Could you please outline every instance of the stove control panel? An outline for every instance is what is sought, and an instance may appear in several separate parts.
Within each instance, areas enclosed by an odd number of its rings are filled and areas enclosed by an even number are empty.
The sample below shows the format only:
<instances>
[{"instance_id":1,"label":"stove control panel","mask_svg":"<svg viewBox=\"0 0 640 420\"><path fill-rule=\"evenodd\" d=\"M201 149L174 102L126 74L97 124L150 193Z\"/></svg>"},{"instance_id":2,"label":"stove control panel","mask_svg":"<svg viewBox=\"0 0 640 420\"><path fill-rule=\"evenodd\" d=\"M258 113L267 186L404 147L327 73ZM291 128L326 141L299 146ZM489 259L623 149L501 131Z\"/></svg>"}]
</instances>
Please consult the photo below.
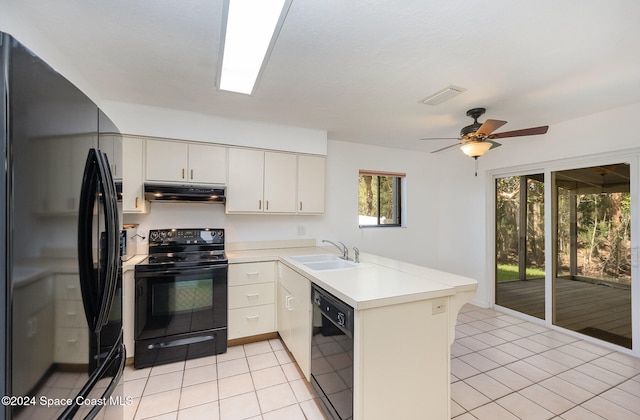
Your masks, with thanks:
<instances>
[{"instance_id":1,"label":"stove control panel","mask_svg":"<svg viewBox=\"0 0 640 420\"><path fill-rule=\"evenodd\" d=\"M224 244L224 229L216 229L207 228L203 229L172 229L150 230L149 235L149 242L150 246L153 246L165 244L178 244L182 245L201 244Z\"/></svg>"}]
</instances>

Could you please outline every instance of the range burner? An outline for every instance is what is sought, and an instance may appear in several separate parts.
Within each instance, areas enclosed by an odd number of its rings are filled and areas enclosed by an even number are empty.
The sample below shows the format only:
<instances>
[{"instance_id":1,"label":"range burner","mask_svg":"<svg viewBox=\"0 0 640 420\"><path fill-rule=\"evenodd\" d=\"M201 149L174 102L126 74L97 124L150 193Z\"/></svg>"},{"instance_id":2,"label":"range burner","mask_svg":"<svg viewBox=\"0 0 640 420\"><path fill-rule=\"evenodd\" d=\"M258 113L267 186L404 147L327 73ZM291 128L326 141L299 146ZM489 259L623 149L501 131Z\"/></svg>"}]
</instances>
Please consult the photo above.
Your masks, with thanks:
<instances>
[{"instance_id":1,"label":"range burner","mask_svg":"<svg viewBox=\"0 0 640 420\"><path fill-rule=\"evenodd\" d=\"M153 269L154 266L194 266L214 264L226 264L227 260L224 250L224 229L166 229L164 230L151 230L149 234L149 257L136 266L137 270Z\"/></svg>"}]
</instances>

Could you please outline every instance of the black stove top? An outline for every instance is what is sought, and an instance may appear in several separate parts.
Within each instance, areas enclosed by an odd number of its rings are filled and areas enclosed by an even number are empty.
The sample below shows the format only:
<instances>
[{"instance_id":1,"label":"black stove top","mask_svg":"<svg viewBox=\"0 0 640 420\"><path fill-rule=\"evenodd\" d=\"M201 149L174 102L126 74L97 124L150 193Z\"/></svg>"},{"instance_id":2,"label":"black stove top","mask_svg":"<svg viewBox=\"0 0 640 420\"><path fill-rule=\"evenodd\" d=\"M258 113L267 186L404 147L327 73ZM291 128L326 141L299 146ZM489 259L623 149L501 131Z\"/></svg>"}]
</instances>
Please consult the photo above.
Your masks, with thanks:
<instances>
[{"instance_id":1,"label":"black stove top","mask_svg":"<svg viewBox=\"0 0 640 420\"><path fill-rule=\"evenodd\" d=\"M149 230L149 256L135 267L138 269L151 269L155 267L196 266L220 264L226 264L227 260L224 250L224 229L201 228L203 229L175 229Z\"/></svg>"}]
</instances>

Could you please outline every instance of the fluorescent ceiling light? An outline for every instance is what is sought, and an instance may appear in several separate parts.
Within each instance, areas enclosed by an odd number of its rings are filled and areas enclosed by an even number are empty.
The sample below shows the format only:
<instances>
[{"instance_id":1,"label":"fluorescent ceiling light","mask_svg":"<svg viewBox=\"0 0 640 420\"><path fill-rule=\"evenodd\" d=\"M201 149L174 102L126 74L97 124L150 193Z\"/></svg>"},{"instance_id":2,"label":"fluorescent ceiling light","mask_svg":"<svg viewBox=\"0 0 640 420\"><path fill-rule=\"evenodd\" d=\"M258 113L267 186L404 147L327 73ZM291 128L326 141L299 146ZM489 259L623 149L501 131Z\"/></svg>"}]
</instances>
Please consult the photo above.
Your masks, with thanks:
<instances>
[{"instance_id":1,"label":"fluorescent ceiling light","mask_svg":"<svg viewBox=\"0 0 640 420\"><path fill-rule=\"evenodd\" d=\"M265 62L274 44L292 0L225 0L226 16L226 26L222 35L223 43L223 57L220 72L219 70L219 89L246 94L252 93L258 77Z\"/></svg>"}]
</instances>

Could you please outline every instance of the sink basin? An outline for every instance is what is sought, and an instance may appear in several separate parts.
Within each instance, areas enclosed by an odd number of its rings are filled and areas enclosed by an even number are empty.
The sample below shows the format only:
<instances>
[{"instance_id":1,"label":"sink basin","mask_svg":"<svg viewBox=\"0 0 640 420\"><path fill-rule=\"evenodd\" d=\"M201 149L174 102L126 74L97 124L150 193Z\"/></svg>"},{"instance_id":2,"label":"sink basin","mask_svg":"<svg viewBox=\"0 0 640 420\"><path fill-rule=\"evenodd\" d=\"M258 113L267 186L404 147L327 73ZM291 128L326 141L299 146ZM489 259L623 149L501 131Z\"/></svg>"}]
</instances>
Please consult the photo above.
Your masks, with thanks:
<instances>
[{"instance_id":1,"label":"sink basin","mask_svg":"<svg viewBox=\"0 0 640 420\"><path fill-rule=\"evenodd\" d=\"M297 262L304 263L333 261L341 261L337 255L331 254L312 254L308 255L291 256L290 258Z\"/></svg>"},{"instance_id":2,"label":"sink basin","mask_svg":"<svg viewBox=\"0 0 640 420\"><path fill-rule=\"evenodd\" d=\"M356 268L360 266L360 264L349 261L337 259L336 260L326 261L313 262L303 263L306 267L312 270L320 271L325 270L331 270L351 268Z\"/></svg>"}]
</instances>

